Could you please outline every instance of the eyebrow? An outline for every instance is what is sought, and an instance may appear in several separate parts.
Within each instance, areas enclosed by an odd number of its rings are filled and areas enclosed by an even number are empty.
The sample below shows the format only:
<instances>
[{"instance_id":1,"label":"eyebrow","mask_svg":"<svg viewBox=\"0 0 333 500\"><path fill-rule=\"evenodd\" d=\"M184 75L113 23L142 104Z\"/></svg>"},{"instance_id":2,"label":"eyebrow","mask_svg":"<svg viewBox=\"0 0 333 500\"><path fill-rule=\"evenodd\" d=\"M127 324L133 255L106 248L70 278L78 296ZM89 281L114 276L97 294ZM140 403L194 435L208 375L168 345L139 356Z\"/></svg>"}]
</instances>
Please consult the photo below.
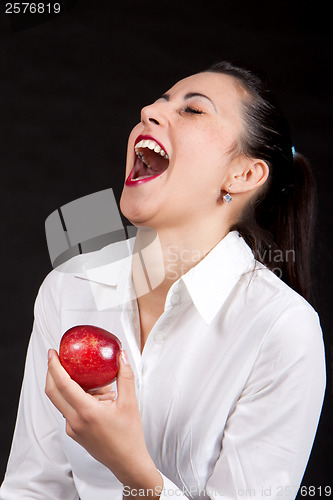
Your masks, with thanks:
<instances>
[{"instance_id":1,"label":"eyebrow","mask_svg":"<svg viewBox=\"0 0 333 500\"><path fill-rule=\"evenodd\" d=\"M184 100L187 100L192 98L193 97L201 97L206 99L210 102L216 112L216 108L213 101L207 96L201 93L197 92L189 92L191 93L188 93L184 96ZM165 99L163 100L169 101L170 100L170 96L168 93L164 93L166 94L161 95L160 99Z\"/></svg>"}]
</instances>

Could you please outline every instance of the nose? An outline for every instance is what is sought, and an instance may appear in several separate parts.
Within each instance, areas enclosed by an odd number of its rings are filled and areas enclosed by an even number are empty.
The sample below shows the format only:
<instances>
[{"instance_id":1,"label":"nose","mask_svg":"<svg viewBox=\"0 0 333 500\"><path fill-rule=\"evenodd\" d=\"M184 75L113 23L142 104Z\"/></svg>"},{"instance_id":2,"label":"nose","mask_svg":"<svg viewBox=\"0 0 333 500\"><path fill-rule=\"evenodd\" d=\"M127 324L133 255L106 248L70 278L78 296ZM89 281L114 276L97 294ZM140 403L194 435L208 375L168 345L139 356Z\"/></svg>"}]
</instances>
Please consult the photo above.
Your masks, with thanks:
<instances>
[{"instance_id":1,"label":"nose","mask_svg":"<svg viewBox=\"0 0 333 500\"><path fill-rule=\"evenodd\" d=\"M147 124L152 123L158 125L162 125L162 126L167 124L167 118L165 112L166 111L161 108L161 103L153 103L142 108L141 113L141 122L145 125L149 125Z\"/></svg>"}]
</instances>

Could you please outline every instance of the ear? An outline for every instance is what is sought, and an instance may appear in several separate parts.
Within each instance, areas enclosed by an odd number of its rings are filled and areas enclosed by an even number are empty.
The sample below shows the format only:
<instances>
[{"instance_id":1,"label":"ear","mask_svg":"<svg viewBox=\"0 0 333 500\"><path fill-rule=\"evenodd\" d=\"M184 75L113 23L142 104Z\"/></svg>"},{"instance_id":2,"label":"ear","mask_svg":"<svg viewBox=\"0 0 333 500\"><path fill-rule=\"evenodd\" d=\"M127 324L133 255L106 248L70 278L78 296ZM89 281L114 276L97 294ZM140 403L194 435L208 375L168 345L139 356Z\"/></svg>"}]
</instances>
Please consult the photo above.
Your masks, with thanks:
<instances>
[{"instance_id":1,"label":"ear","mask_svg":"<svg viewBox=\"0 0 333 500\"><path fill-rule=\"evenodd\" d=\"M226 190L233 194L253 191L263 185L267 180L269 173L269 168L266 162L260 159L252 159L243 157L241 160L238 160L234 167L230 169L226 185L230 188Z\"/></svg>"}]
</instances>

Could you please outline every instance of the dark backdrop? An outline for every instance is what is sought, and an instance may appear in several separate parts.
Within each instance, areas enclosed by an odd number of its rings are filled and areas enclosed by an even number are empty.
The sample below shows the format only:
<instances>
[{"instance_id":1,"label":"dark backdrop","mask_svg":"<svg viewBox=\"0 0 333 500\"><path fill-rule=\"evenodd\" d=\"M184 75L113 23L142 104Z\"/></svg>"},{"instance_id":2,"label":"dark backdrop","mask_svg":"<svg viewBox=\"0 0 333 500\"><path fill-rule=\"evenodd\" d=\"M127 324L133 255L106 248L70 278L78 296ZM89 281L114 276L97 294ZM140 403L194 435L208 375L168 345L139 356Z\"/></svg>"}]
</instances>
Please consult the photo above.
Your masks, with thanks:
<instances>
[{"instance_id":1,"label":"dark backdrop","mask_svg":"<svg viewBox=\"0 0 333 500\"><path fill-rule=\"evenodd\" d=\"M127 135L138 118L140 108L155 99L178 79L222 59L230 59L248 63L268 73L291 125L296 149L309 157L315 168L318 186L319 206L314 266L317 297L314 304L320 315L325 337L328 373L328 384L323 412L316 440L303 484L318 486L332 485L332 344L332 260L331 251L333 166L332 161L332 92L331 88L332 38L328 11L318 3L277 1L163 2L122 0L121 4L108 0L74 0L61 3L62 14L48 20L45 16L5 16L3 1L0 16L0 69L1 249L2 263L0 361L1 398L0 429L0 480L4 473L14 425L27 345L33 318L33 304L40 283L51 268L44 233L44 223L47 216L59 206L83 196L112 186L118 200L122 187Z\"/></svg>"}]
</instances>

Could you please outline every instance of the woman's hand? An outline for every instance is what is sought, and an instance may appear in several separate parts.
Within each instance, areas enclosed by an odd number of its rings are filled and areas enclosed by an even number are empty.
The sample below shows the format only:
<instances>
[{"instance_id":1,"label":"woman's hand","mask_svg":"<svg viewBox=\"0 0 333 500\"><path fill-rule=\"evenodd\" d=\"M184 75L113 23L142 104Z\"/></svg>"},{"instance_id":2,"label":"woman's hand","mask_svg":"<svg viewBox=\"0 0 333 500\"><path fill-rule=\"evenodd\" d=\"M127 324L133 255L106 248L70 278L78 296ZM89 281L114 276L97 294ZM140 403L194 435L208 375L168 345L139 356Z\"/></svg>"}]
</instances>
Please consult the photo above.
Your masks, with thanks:
<instances>
[{"instance_id":1,"label":"woman's hand","mask_svg":"<svg viewBox=\"0 0 333 500\"><path fill-rule=\"evenodd\" d=\"M140 414L135 393L134 375L127 358L126 352L122 351L119 357L120 366L117 378L118 396L115 400L115 393L110 391L110 387L93 395L85 392L68 374L61 365L56 351L49 350L49 361L45 392L55 406L63 415L66 420L66 433L81 445L97 460L109 468L122 483L134 491L141 490L150 490L150 498L158 497L162 490L163 480L155 466L146 448Z\"/></svg>"}]
</instances>

